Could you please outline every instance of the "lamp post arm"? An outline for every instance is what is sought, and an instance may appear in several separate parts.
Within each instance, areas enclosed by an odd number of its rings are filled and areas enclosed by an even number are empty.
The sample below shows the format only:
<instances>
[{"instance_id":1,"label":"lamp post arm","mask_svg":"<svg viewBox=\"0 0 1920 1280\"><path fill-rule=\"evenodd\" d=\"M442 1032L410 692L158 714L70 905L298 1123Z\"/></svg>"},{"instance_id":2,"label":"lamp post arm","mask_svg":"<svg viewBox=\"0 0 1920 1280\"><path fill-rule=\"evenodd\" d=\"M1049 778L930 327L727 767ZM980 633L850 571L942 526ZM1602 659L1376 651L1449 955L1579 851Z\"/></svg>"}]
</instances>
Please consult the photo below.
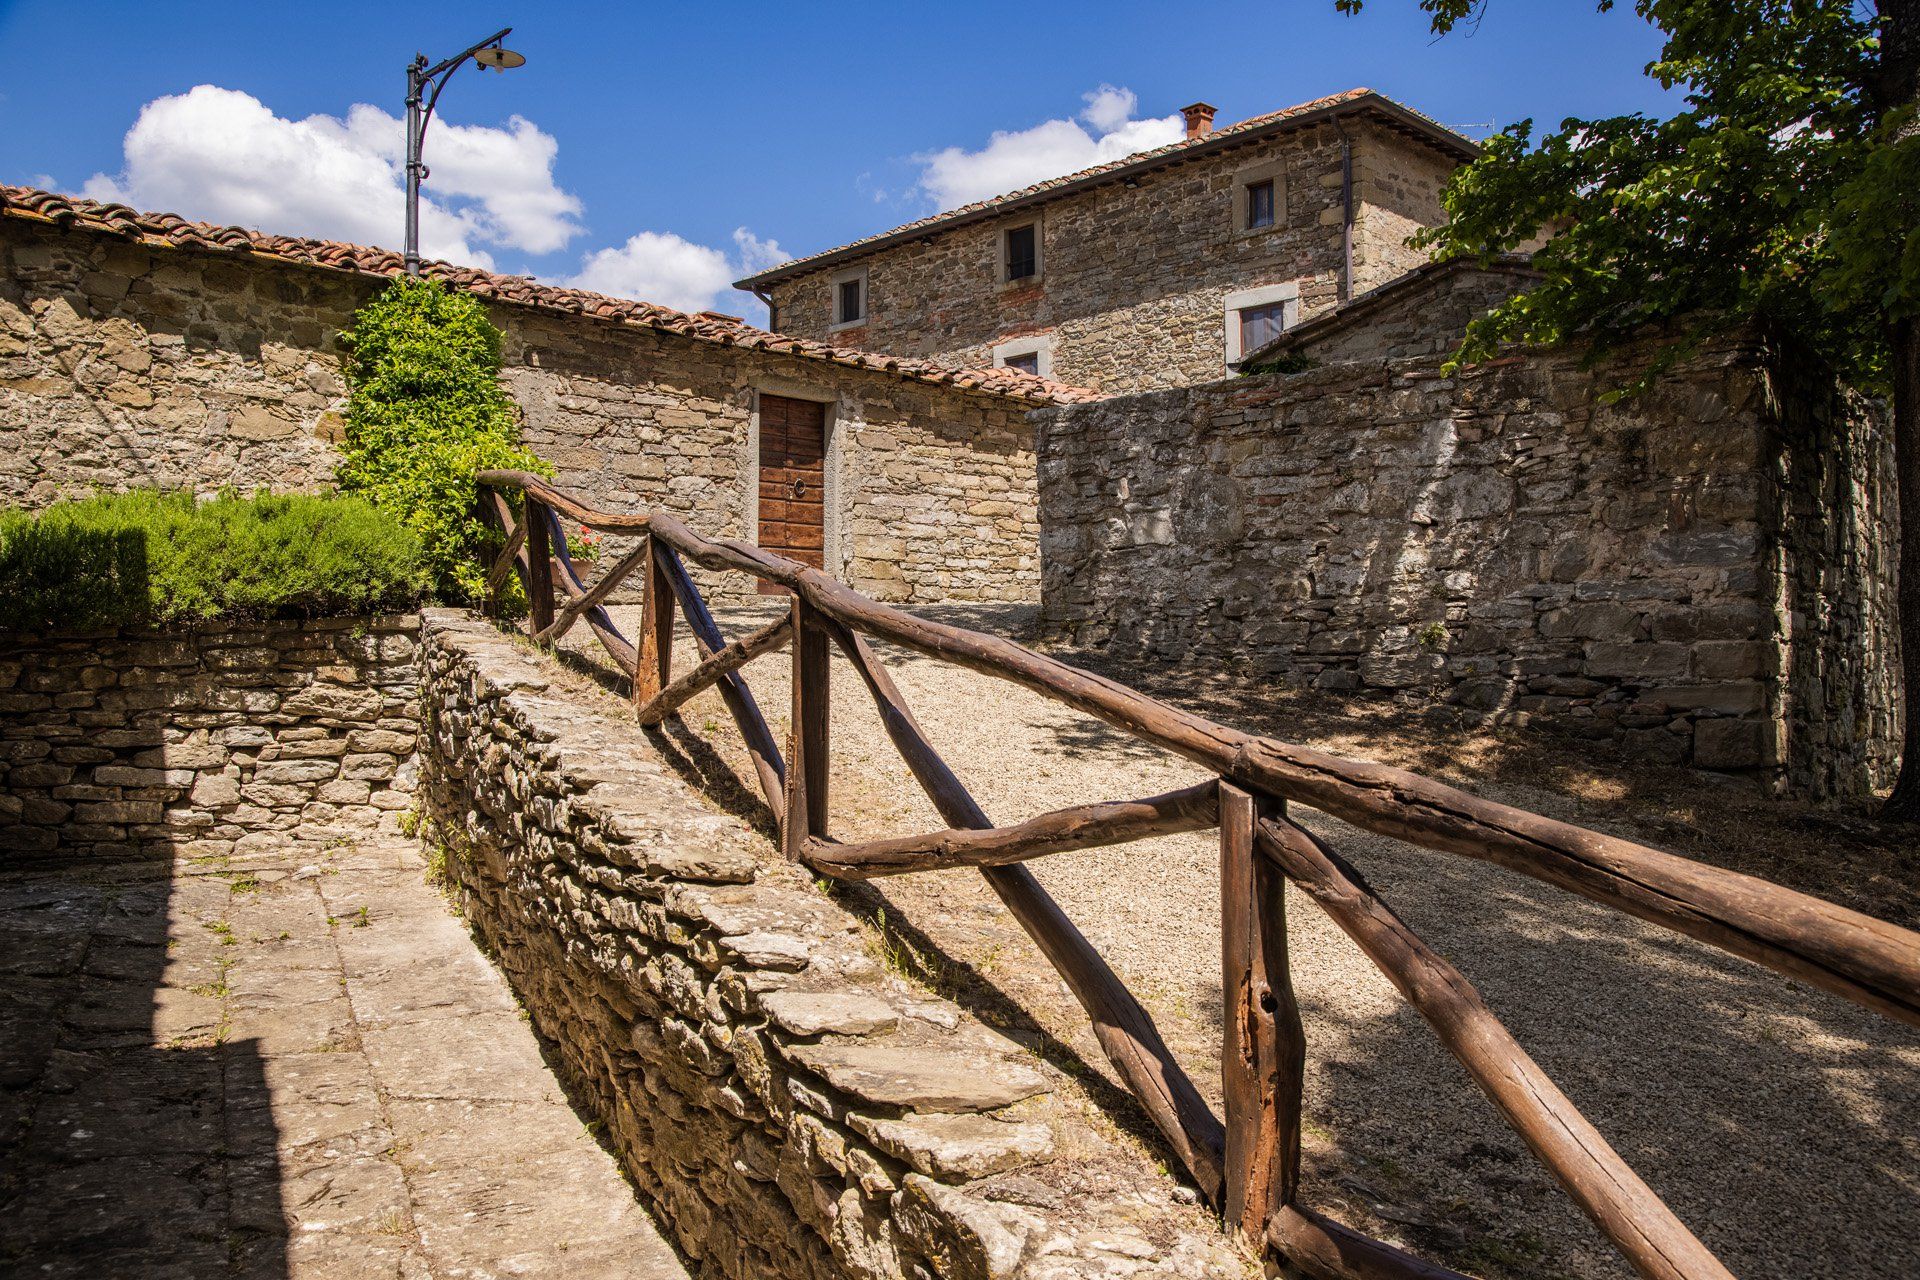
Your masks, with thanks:
<instances>
[{"instance_id":1,"label":"lamp post arm","mask_svg":"<svg viewBox=\"0 0 1920 1280\"><path fill-rule=\"evenodd\" d=\"M425 70L421 80L430 80L444 72L454 68L484 48L502 41L511 33L512 27L503 29L484 39L477 42L458 54L452 56Z\"/></svg>"},{"instance_id":2,"label":"lamp post arm","mask_svg":"<svg viewBox=\"0 0 1920 1280\"><path fill-rule=\"evenodd\" d=\"M424 54L419 56L408 67L406 191L406 220L403 259L406 275L419 275L419 189L427 171L422 159L425 130L432 117L438 99L452 73L481 50L500 43L513 31L509 26L430 67L426 66ZM428 83L433 85L432 93L422 108L422 91Z\"/></svg>"}]
</instances>

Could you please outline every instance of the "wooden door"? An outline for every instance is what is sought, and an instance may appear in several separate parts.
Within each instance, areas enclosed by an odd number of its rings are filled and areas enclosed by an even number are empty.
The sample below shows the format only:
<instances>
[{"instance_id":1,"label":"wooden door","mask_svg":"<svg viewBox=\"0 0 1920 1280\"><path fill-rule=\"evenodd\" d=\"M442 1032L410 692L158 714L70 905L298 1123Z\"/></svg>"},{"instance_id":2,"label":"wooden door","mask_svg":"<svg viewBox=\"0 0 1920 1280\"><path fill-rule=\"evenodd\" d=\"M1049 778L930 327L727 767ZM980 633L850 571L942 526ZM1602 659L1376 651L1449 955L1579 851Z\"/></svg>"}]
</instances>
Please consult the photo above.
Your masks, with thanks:
<instances>
[{"instance_id":1,"label":"wooden door","mask_svg":"<svg viewBox=\"0 0 1920 1280\"><path fill-rule=\"evenodd\" d=\"M765 549L812 567L824 569L825 404L763 394L759 398L758 544ZM762 584L762 593L780 593L780 589Z\"/></svg>"}]
</instances>

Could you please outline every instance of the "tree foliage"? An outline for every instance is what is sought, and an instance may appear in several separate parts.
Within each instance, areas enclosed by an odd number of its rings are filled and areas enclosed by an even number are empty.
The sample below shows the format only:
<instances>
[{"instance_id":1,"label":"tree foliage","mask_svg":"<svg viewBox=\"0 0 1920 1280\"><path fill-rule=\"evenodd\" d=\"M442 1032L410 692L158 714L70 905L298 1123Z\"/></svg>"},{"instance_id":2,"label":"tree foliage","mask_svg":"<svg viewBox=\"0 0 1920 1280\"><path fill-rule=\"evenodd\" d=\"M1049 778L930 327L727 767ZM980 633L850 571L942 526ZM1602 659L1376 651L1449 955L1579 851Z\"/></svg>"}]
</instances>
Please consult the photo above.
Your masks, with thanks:
<instances>
[{"instance_id":1,"label":"tree foliage","mask_svg":"<svg viewBox=\"0 0 1920 1280\"><path fill-rule=\"evenodd\" d=\"M1637 114L1567 121L1536 137L1533 122L1524 120L1490 139L1478 160L1454 172L1444 198L1449 222L1418 237L1441 256L1490 256L1545 241L1532 257L1544 280L1471 324L1453 363L1489 356L1508 342L1550 344L1586 338L1596 355L1655 324L1675 336L1638 386L1716 330L1749 324L1812 353L1855 385L1887 396L1902 524L1897 587L1905 727L1902 767L1884 813L1920 822L1920 0L1636 0L1634 11L1666 37L1647 75L1682 95L1682 109L1664 120ZM1483 16L1486 0L1419 0L1437 35ZM1355 13L1365 0L1335 0L1336 8Z\"/></svg>"},{"instance_id":2,"label":"tree foliage","mask_svg":"<svg viewBox=\"0 0 1920 1280\"><path fill-rule=\"evenodd\" d=\"M241 496L228 492L201 503L190 493L146 489L55 504L37 515L16 511L0 512L0 630L84 630L123 624L188 623L215 618L334 615L412 606L428 587L417 536L363 499L328 495Z\"/></svg>"},{"instance_id":3,"label":"tree foliage","mask_svg":"<svg viewBox=\"0 0 1920 1280\"><path fill-rule=\"evenodd\" d=\"M442 598L474 602L484 593L483 556L494 535L475 515L477 472L509 468L548 473L543 463L520 446L517 410L499 382L501 335L475 297L453 292L435 281L402 277L356 314L354 325L343 337L352 352L347 371L350 393L339 481L344 491L363 494L418 533L431 579Z\"/></svg>"},{"instance_id":4,"label":"tree foliage","mask_svg":"<svg viewBox=\"0 0 1920 1280\"><path fill-rule=\"evenodd\" d=\"M1450 222L1420 237L1442 256L1486 256L1516 249L1551 231L1533 259L1545 280L1472 325L1460 358L1484 358L1506 342L1554 343L1585 337L1602 349L1647 325L1667 323L1696 338L1718 327L1752 323L1804 342L1855 383L1874 387L1885 380L1888 320L1920 313L1920 138L1898 138L1905 111L1877 111L1869 87L1877 66L1878 20L1859 6L1827 0L1638 0L1635 11L1666 34L1664 49L1646 72L1664 87L1683 90L1683 109L1663 120L1637 114L1567 121L1537 137L1533 120L1520 121L1489 140L1481 159L1457 172L1444 197ZM1424 0L1436 32L1479 12L1473 0Z\"/></svg>"}]
</instances>

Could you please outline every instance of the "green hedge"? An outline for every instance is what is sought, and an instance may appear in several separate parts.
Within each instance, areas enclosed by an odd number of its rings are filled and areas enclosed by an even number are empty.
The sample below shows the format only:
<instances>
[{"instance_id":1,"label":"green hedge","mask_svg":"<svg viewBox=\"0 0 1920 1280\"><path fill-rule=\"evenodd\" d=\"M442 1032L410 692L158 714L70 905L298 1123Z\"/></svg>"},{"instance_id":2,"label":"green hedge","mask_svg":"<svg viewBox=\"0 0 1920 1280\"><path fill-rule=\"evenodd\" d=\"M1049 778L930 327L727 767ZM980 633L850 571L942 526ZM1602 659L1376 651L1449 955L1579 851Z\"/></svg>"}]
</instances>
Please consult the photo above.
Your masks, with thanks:
<instances>
[{"instance_id":1,"label":"green hedge","mask_svg":"<svg viewBox=\"0 0 1920 1280\"><path fill-rule=\"evenodd\" d=\"M74 630L125 624L185 623L216 618L330 615L409 607L424 597L430 582L418 536L361 498L334 495L222 495L201 503L188 493L137 490L56 504L35 516L17 511L0 512L0 630Z\"/></svg>"}]
</instances>

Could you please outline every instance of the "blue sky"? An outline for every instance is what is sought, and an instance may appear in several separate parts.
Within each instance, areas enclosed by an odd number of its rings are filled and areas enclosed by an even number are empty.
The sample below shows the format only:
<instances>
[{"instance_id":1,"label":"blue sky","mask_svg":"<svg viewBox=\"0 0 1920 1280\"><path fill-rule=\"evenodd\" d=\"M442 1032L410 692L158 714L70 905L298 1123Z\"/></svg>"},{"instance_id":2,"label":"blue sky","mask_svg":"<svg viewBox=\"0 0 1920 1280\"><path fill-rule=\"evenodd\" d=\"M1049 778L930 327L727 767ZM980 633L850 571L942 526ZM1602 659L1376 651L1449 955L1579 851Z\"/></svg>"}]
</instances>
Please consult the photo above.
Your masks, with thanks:
<instances>
[{"instance_id":1,"label":"blue sky","mask_svg":"<svg viewBox=\"0 0 1920 1280\"><path fill-rule=\"evenodd\" d=\"M1277 0L1244 8L1178 3L769 4L389 3L160 5L81 0L0 0L0 41L9 68L0 86L0 177L223 221L398 245L397 172L404 65L417 49L437 58L508 24L529 65L506 75L462 69L448 90L429 142L429 248L505 271L758 316L751 299L725 288L725 279L788 255L811 253L1045 173L1162 140L1172 112L1197 98L1217 104L1223 124L1364 83L1474 136L1515 120L1662 110L1663 96L1641 73L1658 40L1626 7L1601 15L1580 0L1499 0L1476 31L1433 40L1413 0L1372 0L1359 18L1336 14L1331 0Z\"/></svg>"}]
</instances>

